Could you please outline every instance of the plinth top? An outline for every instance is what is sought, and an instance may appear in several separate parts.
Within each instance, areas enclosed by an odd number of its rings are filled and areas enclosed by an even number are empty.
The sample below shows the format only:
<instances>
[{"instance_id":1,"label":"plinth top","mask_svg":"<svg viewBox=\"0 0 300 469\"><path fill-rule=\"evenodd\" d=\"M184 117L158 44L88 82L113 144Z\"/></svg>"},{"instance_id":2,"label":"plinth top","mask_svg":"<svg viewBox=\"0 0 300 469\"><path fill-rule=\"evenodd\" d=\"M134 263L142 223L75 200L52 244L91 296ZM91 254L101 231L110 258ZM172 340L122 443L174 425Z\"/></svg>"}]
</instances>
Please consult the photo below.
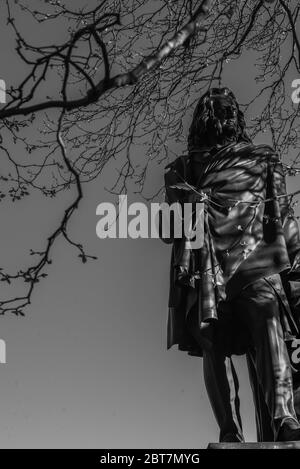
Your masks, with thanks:
<instances>
[{"instance_id":1,"label":"plinth top","mask_svg":"<svg viewBox=\"0 0 300 469\"><path fill-rule=\"evenodd\" d=\"M290 442L258 442L236 443L210 443L206 449L300 449L300 441L292 441Z\"/></svg>"}]
</instances>

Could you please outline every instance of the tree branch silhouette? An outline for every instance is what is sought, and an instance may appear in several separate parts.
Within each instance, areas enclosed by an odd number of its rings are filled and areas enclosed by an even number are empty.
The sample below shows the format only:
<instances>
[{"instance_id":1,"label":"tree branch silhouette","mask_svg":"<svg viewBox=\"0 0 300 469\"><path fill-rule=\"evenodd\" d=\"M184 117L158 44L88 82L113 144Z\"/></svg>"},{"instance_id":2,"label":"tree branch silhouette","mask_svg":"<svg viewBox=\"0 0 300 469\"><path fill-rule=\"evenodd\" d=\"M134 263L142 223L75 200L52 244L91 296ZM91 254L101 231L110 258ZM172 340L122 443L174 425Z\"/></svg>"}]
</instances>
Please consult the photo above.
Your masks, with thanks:
<instances>
[{"instance_id":1,"label":"tree branch silhouette","mask_svg":"<svg viewBox=\"0 0 300 469\"><path fill-rule=\"evenodd\" d=\"M274 147L284 158L291 152L293 161L288 170L291 175L299 158L300 139L298 130L299 108L291 106L289 93L286 89L289 77L300 70L300 50L296 24L299 19L300 7L296 0L259 0L251 2L247 0L202 1L196 0L159 0L152 2L110 0L93 2L95 7L69 8L59 0L36 4L35 0L20 0L14 6L7 0L1 6L7 13L7 26L13 32L16 41L15 54L26 70L25 77L16 76L16 84L8 89L8 103L0 108L0 151L9 168L7 174L1 175L0 201L9 199L14 202L26 197L33 191L40 191L44 196L52 198L65 191L74 188L74 198L64 210L58 224L47 239L44 249L30 253L39 257L36 263L11 275L0 269L0 280L11 285L16 280L24 280L27 290L23 295L0 301L0 314L11 312L24 315L24 308L31 303L35 285L47 275L46 269L51 260L52 249L57 239L61 237L76 249L82 262L96 258L85 253L82 244L73 241L68 231L68 225L83 197L82 185L96 179L109 161L117 161L119 173L113 186L107 190L114 194L127 192L128 180L133 181L139 193L148 201L153 197L142 194L151 164L158 164L177 156L185 147L184 118L191 112L200 95L211 86L223 86L224 72L232 60L238 60L245 53L257 54L257 82L259 90L243 105L244 111L256 110L249 127L252 138L268 130ZM52 25L52 30L64 30L64 38L59 44L33 45L26 40L16 18L20 12L40 27ZM139 163L134 162L131 154L134 147L141 149ZM19 161L16 149L19 144L27 160ZM153 191L158 195L162 188L156 187Z\"/></svg>"}]
</instances>

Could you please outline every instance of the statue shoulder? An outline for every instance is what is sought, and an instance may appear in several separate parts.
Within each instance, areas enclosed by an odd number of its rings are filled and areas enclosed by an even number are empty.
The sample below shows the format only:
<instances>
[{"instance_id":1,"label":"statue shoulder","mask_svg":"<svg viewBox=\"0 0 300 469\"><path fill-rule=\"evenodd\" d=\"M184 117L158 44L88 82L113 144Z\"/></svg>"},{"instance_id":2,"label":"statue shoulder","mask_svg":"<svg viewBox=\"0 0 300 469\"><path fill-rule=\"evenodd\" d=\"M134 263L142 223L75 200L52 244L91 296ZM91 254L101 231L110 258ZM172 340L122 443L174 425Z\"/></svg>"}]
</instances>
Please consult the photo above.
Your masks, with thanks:
<instances>
[{"instance_id":1,"label":"statue shoulder","mask_svg":"<svg viewBox=\"0 0 300 469\"><path fill-rule=\"evenodd\" d=\"M178 173L182 176L185 177L186 174L190 163L190 156L188 155L179 155L175 160L170 163L166 165L164 169L166 174L167 173L171 171Z\"/></svg>"},{"instance_id":2,"label":"statue shoulder","mask_svg":"<svg viewBox=\"0 0 300 469\"><path fill-rule=\"evenodd\" d=\"M253 143L253 153L254 153L258 156L262 156L267 158L271 160L279 160L279 156L272 146L265 144L258 144L254 145Z\"/></svg>"},{"instance_id":3,"label":"statue shoulder","mask_svg":"<svg viewBox=\"0 0 300 469\"><path fill-rule=\"evenodd\" d=\"M272 146L271 146L267 144L251 144L246 147L242 148L238 153L241 157L245 156L247 158L256 158L258 162L260 159L260 161L264 160L266 163L270 163L275 164L280 162L281 161L279 155Z\"/></svg>"}]
</instances>

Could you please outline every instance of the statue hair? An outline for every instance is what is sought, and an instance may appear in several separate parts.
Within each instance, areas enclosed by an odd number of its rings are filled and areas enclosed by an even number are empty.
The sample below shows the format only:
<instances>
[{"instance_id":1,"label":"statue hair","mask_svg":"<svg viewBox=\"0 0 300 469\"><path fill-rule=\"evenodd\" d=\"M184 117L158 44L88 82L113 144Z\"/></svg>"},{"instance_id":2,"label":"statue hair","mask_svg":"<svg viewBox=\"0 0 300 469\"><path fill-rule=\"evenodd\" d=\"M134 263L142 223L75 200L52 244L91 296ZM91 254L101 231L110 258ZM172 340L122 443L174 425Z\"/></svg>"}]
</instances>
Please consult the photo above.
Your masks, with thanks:
<instances>
[{"instance_id":1,"label":"statue hair","mask_svg":"<svg viewBox=\"0 0 300 469\"><path fill-rule=\"evenodd\" d=\"M204 147L208 148L216 145L218 137L221 135L222 127L219 119L214 114L212 99L224 95L229 97L235 104L237 108L238 125L236 141L251 143L251 140L246 132L246 125L243 112L239 108L238 103L233 93L230 89L225 87L226 88L211 88L201 97L194 111L193 116L192 123L189 130L188 141L188 150L190 151Z\"/></svg>"}]
</instances>

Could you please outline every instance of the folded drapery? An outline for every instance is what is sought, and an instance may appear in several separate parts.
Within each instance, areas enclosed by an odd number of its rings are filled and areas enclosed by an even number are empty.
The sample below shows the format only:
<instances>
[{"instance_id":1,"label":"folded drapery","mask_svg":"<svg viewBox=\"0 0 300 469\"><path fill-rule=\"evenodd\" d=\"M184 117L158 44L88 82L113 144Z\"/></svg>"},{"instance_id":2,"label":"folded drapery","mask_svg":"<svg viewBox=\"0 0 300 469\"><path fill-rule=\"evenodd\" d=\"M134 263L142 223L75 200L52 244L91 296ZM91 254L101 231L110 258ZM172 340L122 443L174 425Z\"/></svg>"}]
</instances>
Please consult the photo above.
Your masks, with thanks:
<instances>
[{"instance_id":1,"label":"folded drapery","mask_svg":"<svg viewBox=\"0 0 300 469\"><path fill-rule=\"evenodd\" d=\"M293 226L296 222L288 211L288 202L287 197L280 198L285 189L284 177L278 156L270 146L241 143L234 145L230 145L221 151L210 154L208 152L180 157L168 166L165 176L166 200L168 204L177 201L182 204L190 200L190 193L182 189L182 184L186 183L196 189L198 196L194 194L193 203L202 199L205 193L203 223L204 235L203 246L199 249L190 249L185 239L168 239L173 243L170 271L169 311L168 322L168 348L177 343L181 350L189 350L190 354L202 354L185 329L185 319L192 307L197 309L199 329L203 323L218 320L218 306L221 300L229 299L248 284L259 278L277 273L286 272L291 268L292 259L296 251L300 249L300 242L294 234ZM285 335L295 335L297 321L286 321ZM195 176L195 161L198 165Z\"/></svg>"}]
</instances>

